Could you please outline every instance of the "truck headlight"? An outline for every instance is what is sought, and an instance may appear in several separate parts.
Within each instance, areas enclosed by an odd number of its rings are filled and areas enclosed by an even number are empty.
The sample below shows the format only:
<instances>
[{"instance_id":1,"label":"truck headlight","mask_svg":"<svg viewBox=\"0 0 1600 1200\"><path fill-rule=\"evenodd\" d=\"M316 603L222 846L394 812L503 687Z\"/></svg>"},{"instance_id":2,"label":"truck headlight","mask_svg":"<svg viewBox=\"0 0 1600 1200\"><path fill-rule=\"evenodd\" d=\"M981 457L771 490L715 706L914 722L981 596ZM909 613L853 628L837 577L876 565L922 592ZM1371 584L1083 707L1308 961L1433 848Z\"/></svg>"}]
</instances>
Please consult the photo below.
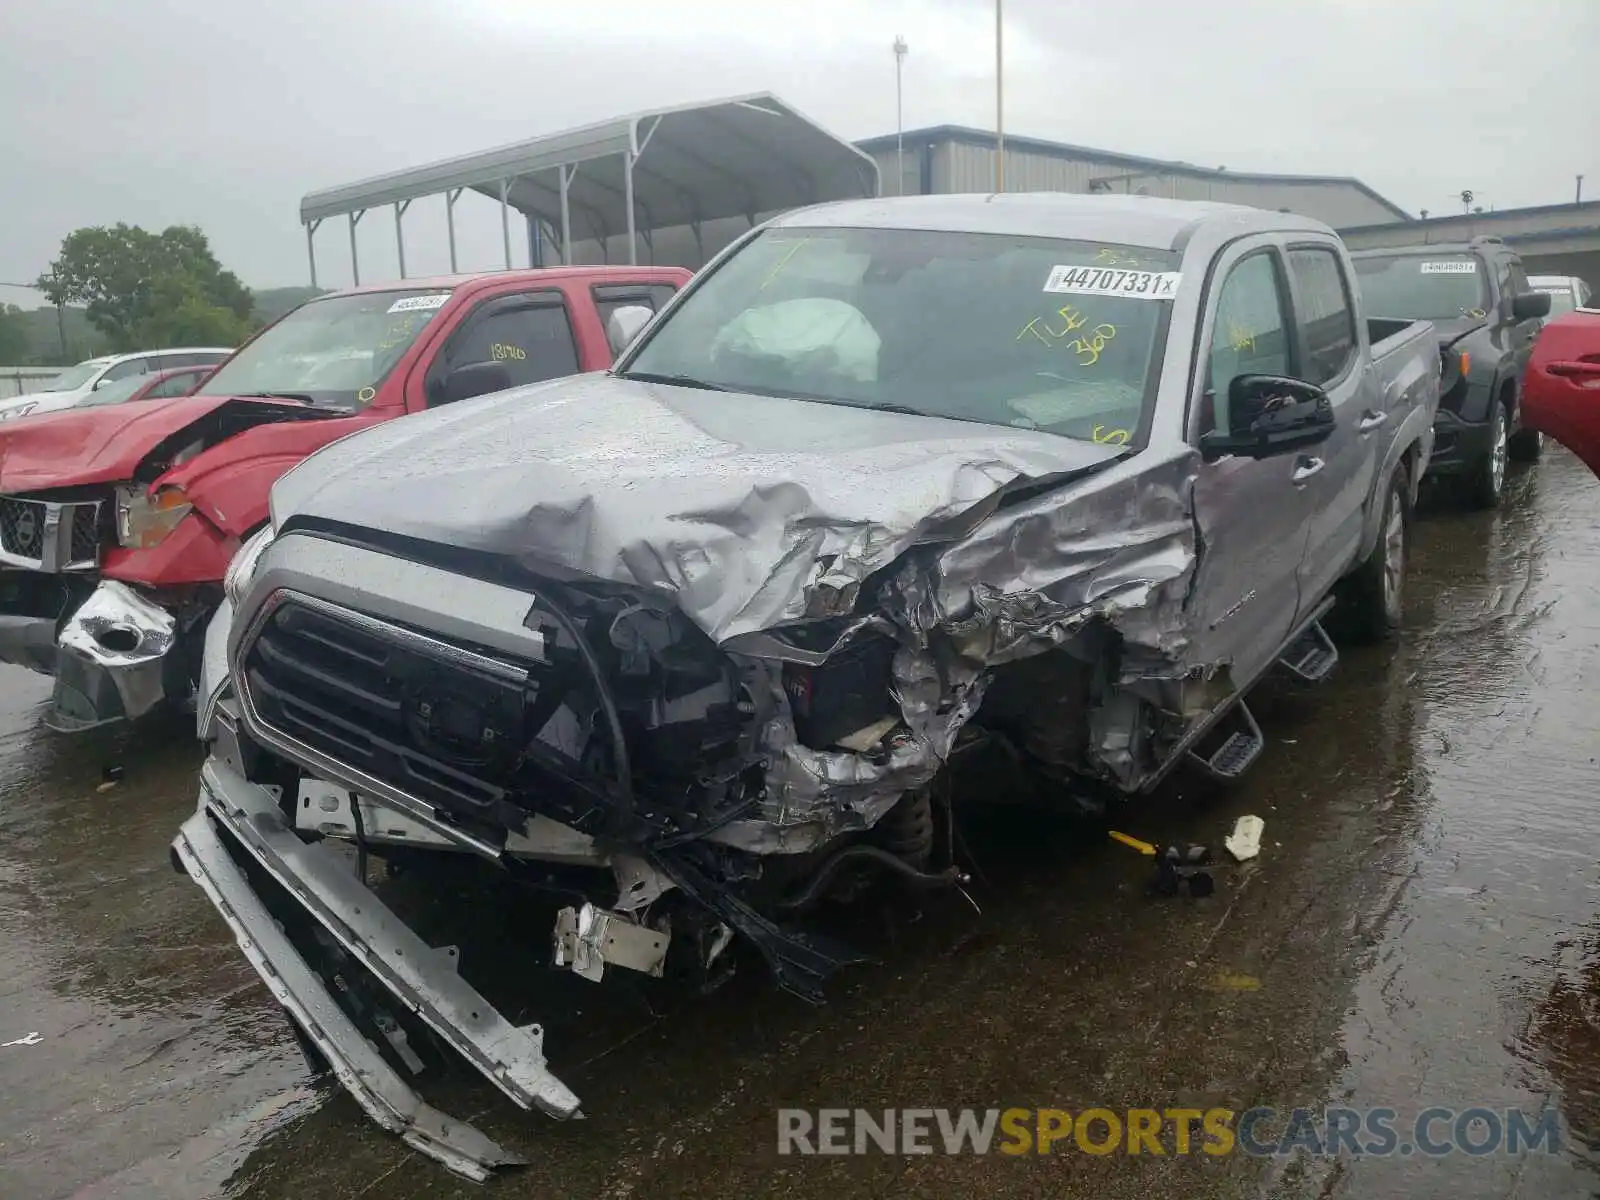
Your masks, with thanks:
<instances>
[{"instance_id":1,"label":"truck headlight","mask_svg":"<svg viewBox=\"0 0 1600 1200\"><path fill-rule=\"evenodd\" d=\"M153 493L136 485L120 487L117 492L117 527L119 542L124 548L145 549L158 546L193 509L181 487L166 485Z\"/></svg>"},{"instance_id":2,"label":"truck headlight","mask_svg":"<svg viewBox=\"0 0 1600 1200\"><path fill-rule=\"evenodd\" d=\"M246 540L230 562L224 577L224 592L231 604L238 607L258 568L261 556L270 545L275 536L275 529L269 524Z\"/></svg>"}]
</instances>

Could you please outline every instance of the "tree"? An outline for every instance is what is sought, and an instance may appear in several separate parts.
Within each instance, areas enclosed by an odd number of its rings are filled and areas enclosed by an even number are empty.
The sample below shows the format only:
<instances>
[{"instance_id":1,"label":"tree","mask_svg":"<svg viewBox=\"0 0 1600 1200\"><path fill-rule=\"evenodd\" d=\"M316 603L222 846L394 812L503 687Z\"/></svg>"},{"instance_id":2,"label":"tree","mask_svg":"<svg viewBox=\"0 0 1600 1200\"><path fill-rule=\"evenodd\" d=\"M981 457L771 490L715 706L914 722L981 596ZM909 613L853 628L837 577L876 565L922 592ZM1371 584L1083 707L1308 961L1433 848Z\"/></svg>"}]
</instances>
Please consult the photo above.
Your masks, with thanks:
<instances>
[{"instance_id":1,"label":"tree","mask_svg":"<svg viewBox=\"0 0 1600 1200\"><path fill-rule=\"evenodd\" d=\"M30 338L24 324L22 310L14 305L0 303L0 365L22 366L31 354Z\"/></svg>"},{"instance_id":2,"label":"tree","mask_svg":"<svg viewBox=\"0 0 1600 1200\"><path fill-rule=\"evenodd\" d=\"M228 329L231 317L244 329L253 305L251 291L217 261L203 232L195 227L173 226L156 235L137 226L121 223L108 227L86 227L65 237L60 253L37 283L53 304L86 304L89 319L118 350L155 349L180 343L168 340L194 328Z\"/></svg>"},{"instance_id":3,"label":"tree","mask_svg":"<svg viewBox=\"0 0 1600 1200\"><path fill-rule=\"evenodd\" d=\"M228 308L209 302L197 281L190 275L170 274L152 280L150 314L137 320L133 328L134 340L140 347L159 348L184 345L229 347L240 344L251 332L251 322Z\"/></svg>"}]
</instances>

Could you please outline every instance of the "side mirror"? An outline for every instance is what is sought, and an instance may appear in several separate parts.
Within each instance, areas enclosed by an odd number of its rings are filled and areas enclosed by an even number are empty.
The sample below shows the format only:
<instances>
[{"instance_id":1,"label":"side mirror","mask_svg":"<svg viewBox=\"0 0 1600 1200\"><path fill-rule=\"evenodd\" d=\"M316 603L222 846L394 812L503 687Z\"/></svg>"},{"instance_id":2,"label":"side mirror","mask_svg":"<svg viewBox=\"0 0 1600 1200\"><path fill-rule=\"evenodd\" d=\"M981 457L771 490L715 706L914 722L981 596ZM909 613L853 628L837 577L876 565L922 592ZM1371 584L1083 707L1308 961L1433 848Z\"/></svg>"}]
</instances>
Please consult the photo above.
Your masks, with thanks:
<instances>
[{"instance_id":1,"label":"side mirror","mask_svg":"<svg viewBox=\"0 0 1600 1200\"><path fill-rule=\"evenodd\" d=\"M642 305L623 305L613 311L607 322L607 337L610 348L614 356L619 355L626 349L655 315L649 307Z\"/></svg>"},{"instance_id":2,"label":"side mirror","mask_svg":"<svg viewBox=\"0 0 1600 1200\"><path fill-rule=\"evenodd\" d=\"M451 403L510 388L514 385L508 370L503 363L495 361L485 361L465 364L455 368L445 377L438 390L437 402L441 404Z\"/></svg>"},{"instance_id":3,"label":"side mirror","mask_svg":"<svg viewBox=\"0 0 1600 1200\"><path fill-rule=\"evenodd\" d=\"M1209 461L1229 454L1261 459L1295 451L1324 442L1336 429L1336 418L1324 389L1296 378L1264 375L1240 375L1230 382L1228 395L1230 432L1212 431L1201 436L1200 447Z\"/></svg>"},{"instance_id":4,"label":"side mirror","mask_svg":"<svg viewBox=\"0 0 1600 1200\"><path fill-rule=\"evenodd\" d=\"M1512 317L1517 322L1547 317L1551 307L1551 297L1548 293L1536 292L1525 292L1514 296L1512 303Z\"/></svg>"}]
</instances>

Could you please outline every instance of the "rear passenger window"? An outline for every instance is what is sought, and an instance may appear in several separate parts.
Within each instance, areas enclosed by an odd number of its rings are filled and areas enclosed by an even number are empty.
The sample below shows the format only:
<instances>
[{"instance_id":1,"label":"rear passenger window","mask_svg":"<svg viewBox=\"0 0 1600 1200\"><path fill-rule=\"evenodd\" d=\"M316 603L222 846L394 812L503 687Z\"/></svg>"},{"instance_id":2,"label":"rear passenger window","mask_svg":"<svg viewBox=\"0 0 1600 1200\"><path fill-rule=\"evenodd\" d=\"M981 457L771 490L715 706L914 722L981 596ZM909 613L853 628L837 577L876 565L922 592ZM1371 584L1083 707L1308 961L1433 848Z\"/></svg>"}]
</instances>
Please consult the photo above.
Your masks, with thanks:
<instances>
[{"instance_id":1,"label":"rear passenger window","mask_svg":"<svg viewBox=\"0 0 1600 1200\"><path fill-rule=\"evenodd\" d=\"M559 302L535 302L501 307L473 323L456 346L452 347L449 358L453 366L492 361L506 366L514 387L577 373L579 369L578 353L565 306Z\"/></svg>"},{"instance_id":2,"label":"rear passenger window","mask_svg":"<svg viewBox=\"0 0 1600 1200\"><path fill-rule=\"evenodd\" d=\"M1333 251L1319 247L1290 250L1289 258L1299 304L1298 316L1305 341L1307 360L1304 376L1307 382L1325 386L1343 374L1355 356L1357 344L1356 330L1341 263Z\"/></svg>"},{"instance_id":3,"label":"rear passenger window","mask_svg":"<svg viewBox=\"0 0 1600 1200\"><path fill-rule=\"evenodd\" d=\"M147 361L143 359L135 359L126 361L110 367L102 378L101 383L113 382L136 375L147 374L150 368Z\"/></svg>"},{"instance_id":4,"label":"rear passenger window","mask_svg":"<svg viewBox=\"0 0 1600 1200\"><path fill-rule=\"evenodd\" d=\"M181 371L161 380L153 386L147 394L145 398L168 398L186 395L207 372L203 368L187 371Z\"/></svg>"},{"instance_id":5,"label":"rear passenger window","mask_svg":"<svg viewBox=\"0 0 1600 1200\"><path fill-rule=\"evenodd\" d=\"M644 306L654 312L660 310L675 293L676 289L670 284L636 286L622 285L601 285L594 288L593 293L602 328L608 330L610 318L617 309L628 306Z\"/></svg>"},{"instance_id":6,"label":"rear passenger window","mask_svg":"<svg viewBox=\"0 0 1600 1200\"><path fill-rule=\"evenodd\" d=\"M1290 375L1291 369L1282 295L1272 256L1266 251L1246 257L1233 267L1221 287L1213 322L1209 359L1210 419L1202 418L1202 433L1212 429L1229 433L1228 388L1234 377L1247 374Z\"/></svg>"}]
</instances>

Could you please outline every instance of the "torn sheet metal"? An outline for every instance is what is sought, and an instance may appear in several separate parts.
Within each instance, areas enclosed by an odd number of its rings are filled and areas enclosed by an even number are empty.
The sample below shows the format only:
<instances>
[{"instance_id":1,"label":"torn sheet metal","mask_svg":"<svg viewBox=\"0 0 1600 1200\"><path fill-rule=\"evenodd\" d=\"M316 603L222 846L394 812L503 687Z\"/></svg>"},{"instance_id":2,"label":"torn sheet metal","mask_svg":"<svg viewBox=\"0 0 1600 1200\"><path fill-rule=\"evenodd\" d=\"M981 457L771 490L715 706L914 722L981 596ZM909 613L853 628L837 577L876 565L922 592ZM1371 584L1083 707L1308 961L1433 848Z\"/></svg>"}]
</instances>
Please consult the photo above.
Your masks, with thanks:
<instances>
[{"instance_id":1,"label":"torn sheet metal","mask_svg":"<svg viewBox=\"0 0 1600 1200\"><path fill-rule=\"evenodd\" d=\"M391 423L322 451L313 467L287 475L273 495L276 519L316 518L517 560L534 576L605 580L668 599L738 662L760 704L767 787L758 811L716 830L714 840L755 853L798 852L874 823L902 794L927 784L942 767L960 730L977 713L991 668L1065 646L1094 658L1096 645L1074 643L1090 625L1115 627L1122 684L1160 707L1181 708L1189 636L1183 612L1197 557L1190 495L1198 458L1187 447L1117 463L1120 448L1036 432L831 406L764 397L720 395L591 375ZM897 639L892 688L903 724L866 752L808 747L798 737L772 661L817 662L868 632ZM623 613L609 627L625 671L672 641L671 623L646 606ZM1132 706L1091 716L1106 773L1127 786L1136 774ZM783 647L773 629L823 618L842 622L837 642L803 651Z\"/></svg>"},{"instance_id":2,"label":"torn sheet metal","mask_svg":"<svg viewBox=\"0 0 1600 1200\"><path fill-rule=\"evenodd\" d=\"M594 375L508 392L387 424L320 451L314 467L289 473L274 489L276 520L305 515L511 558L537 573L554 570L641 587L670 598L717 643L803 618L849 612L862 582L915 545L959 536L975 508L1009 486L1081 473L1112 461L1121 449L1039 432L760 396L736 397Z\"/></svg>"}]
</instances>

